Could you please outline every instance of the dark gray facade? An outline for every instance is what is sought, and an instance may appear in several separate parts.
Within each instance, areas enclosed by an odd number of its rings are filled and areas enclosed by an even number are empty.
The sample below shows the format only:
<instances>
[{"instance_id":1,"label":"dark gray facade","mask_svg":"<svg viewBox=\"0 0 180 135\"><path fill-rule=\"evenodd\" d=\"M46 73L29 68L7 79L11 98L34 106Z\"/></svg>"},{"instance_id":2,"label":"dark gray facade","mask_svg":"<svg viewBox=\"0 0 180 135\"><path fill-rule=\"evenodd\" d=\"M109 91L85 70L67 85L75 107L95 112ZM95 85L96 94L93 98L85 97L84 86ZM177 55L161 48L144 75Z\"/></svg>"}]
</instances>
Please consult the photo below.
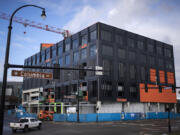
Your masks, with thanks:
<instances>
[{"instance_id":1,"label":"dark gray facade","mask_svg":"<svg viewBox=\"0 0 180 135\"><path fill-rule=\"evenodd\" d=\"M96 23L64 40L57 43L52 47L46 49L26 59L24 63L26 65L34 65L53 66L53 64L58 63L62 67L72 67L77 68L82 67L91 68L95 68L95 66L102 66L105 71L103 76L96 76L94 72L90 71L86 72L85 78L79 80L79 71L66 71L64 70L60 71L60 79L56 81L55 87L56 89L56 99L65 100L63 95L73 95L77 91L77 87L78 81L81 82L81 85L84 96L88 96L88 101L97 101L98 95L101 101L115 101L119 98L124 98L128 100L126 101L139 102L140 99L139 83L150 84L155 84L155 83L150 80L150 69L163 70L165 73L165 82L161 84L159 74L157 76L156 84L160 85L169 86L173 85L168 83L167 76L166 72L170 72L174 73L174 81L175 79L174 58L172 45L170 45L136 34L123 30L104 24L100 23ZM24 78L24 90L40 87L48 88L53 87L52 82L55 80L46 80L38 79ZM32 71L45 72L53 72L50 70L41 70L37 69ZM100 90L98 94L98 92L98 85ZM172 84L174 85L177 83Z\"/></svg>"}]
</instances>

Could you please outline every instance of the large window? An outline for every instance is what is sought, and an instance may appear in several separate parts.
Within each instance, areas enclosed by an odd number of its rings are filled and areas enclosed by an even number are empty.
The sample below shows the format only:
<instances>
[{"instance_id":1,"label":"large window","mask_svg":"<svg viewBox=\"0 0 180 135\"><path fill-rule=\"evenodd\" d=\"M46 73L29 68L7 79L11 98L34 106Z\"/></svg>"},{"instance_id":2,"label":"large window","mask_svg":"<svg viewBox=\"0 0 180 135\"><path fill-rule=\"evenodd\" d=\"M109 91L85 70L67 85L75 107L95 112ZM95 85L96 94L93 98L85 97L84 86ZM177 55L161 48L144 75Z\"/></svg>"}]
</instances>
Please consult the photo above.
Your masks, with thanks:
<instances>
[{"instance_id":1,"label":"large window","mask_svg":"<svg viewBox=\"0 0 180 135\"><path fill-rule=\"evenodd\" d=\"M146 55L142 54L140 54L140 63L145 64L146 64Z\"/></svg>"},{"instance_id":2,"label":"large window","mask_svg":"<svg viewBox=\"0 0 180 135\"><path fill-rule=\"evenodd\" d=\"M87 48L83 48L85 49L81 49L81 59L86 59L87 57Z\"/></svg>"},{"instance_id":3,"label":"large window","mask_svg":"<svg viewBox=\"0 0 180 135\"><path fill-rule=\"evenodd\" d=\"M36 56L35 54L32 58L32 65L36 65Z\"/></svg>"},{"instance_id":4,"label":"large window","mask_svg":"<svg viewBox=\"0 0 180 135\"><path fill-rule=\"evenodd\" d=\"M58 56L62 56L63 52L63 48L64 47L60 46L58 48Z\"/></svg>"},{"instance_id":5,"label":"large window","mask_svg":"<svg viewBox=\"0 0 180 135\"><path fill-rule=\"evenodd\" d=\"M87 35L83 35L82 37L81 35L81 45L87 44L88 42L88 36Z\"/></svg>"},{"instance_id":6,"label":"large window","mask_svg":"<svg viewBox=\"0 0 180 135\"><path fill-rule=\"evenodd\" d=\"M65 58L65 64L68 65L70 64L70 55L66 55Z\"/></svg>"},{"instance_id":7,"label":"large window","mask_svg":"<svg viewBox=\"0 0 180 135\"><path fill-rule=\"evenodd\" d=\"M145 70L145 67L141 67L140 70L141 76L141 80L144 81L145 81L146 74L145 76L146 73Z\"/></svg>"},{"instance_id":8,"label":"large window","mask_svg":"<svg viewBox=\"0 0 180 135\"><path fill-rule=\"evenodd\" d=\"M162 55L163 53L162 47L158 46L157 49L157 54Z\"/></svg>"},{"instance_id":9,"label":"large window","mask_svg":"<svg viewBox=\"0 0 180 135\"><path fill-rule=\"evenodd\" d=\"M151 66L155 65L155 57L151 56L147 57L149 58L149 63Z\"/></svg>"},{"instance_id":10,"label":"large window","mask_svg":"<svg viewBox=\"0 0 180 135\"><path fill-rule=\"evenodd\" d=\"M135 65L130 65L130 72L129 70L130 74L130 79L135 79L136 73Z\"/></svg>"},{"instance_id":11,"label":"large window","mask_svg":"<svg viewBox=\"0 0 180 135\"><path fill-rule=\"evenodd\" d=\"M134 39L128 38L128 45L130 48L134 48L135 46Z\"/></svg>"},{"instance_id":12,"label":"large window","mask_svg":"<svg viewBox=\"0 0 180 135\"><path fill-rule=\"evenodd\" d=\"M123 37L120 35L116 35L115 39L116 37L116 43L121 44L119 45L123 45L124 41L123 43Z\"/></svg>"},{"instance_id":13,"label":"large window","mask_svg":"<svg viewBox=\"0 0 180 135\"><path fill-rule=\"evenodd\" d=\"M56 56L56 48L52 50L52 58L55 58Z\"/></svg>"},{"instance_id":14,"label":"large window","mask_svg":"<svg viewBox=\"0 0 180 135\"><path fill-rule=\"evenodd\" d=\"M79 44L78 46L78 40L76 39L75 38L72 42L72 48L74 49L78 48Z\"/></svg>"},{"instance_id":15,"label":"large window","mask_svg":"<svg viewBox=\"0 0 180 135\"><path fill-rule=\"evenodd\" d=\"M136 98L137 96L137 90L135 86L131 86L129 90L129 93L131 97Z\"/></svg>"},{"instance_id":16,"label":"large window","mask_svg":"<svg viewBox=\"0 0 180 135\"><path fill-rule=\"evenodd\" d=\"M45 53L42 53L41 56L42 63L43 62L45 61Z\"/></svg>"},{"instance_id":17,"label":"large window","mask_svg":"<svg viewBox=\"0 0 180 135\"><path fill-rule=\"evenodd\" d=\"M171 58L172 56L171 49L167 49L166 47L165 52L165 56Z\"/></svg>"},{"instance_id":18,"label":"large window","mask_svg":"<svg viewBox=\"0 0 180 135\"><path fill-rule=\"evenodd\" d=\"M63 64L63 58L59 58L58 62L60 65L61 67Z\"/></svg>"},{"instance_id":19,"label":"large window","mask_svg":"<svg viewBox=\"0 0 180 135\"><path fill-rule=\"evenodd\" d=\"M123 97L124 95L124 86L120 83L118 83L117 90L117 96L119 97Z\"/></svg>"},{"instance_id":20,"label":"large window","mask_svg":"<svg viewBox=\"0 0 180 135\"><path fill-rule=\"evenodd\" d=\"M101 87L103 91L103 96L106 97L112 97L112 82L108 81L104 81L101 86Z\"/></svg>"},{"instance_id":21,"label":"large window","mask_svg":"<svg viewBox=\"0 0 180 135\"><path fill-rule=\"evenodd\" d=\"M95 56L96 54L96 45L91 45L90 48L90 56Z\"/></svg>"},{"instance_id":22,"label":"large window","mask_svg":"<svg viewBox=\"0 0 180 135\"><path fill-rule=\"evenodd\" d=\"M70 49L70 43L66 43L65 46L65 51L69 51Z\"/></svg>"},{"instance_id":23,"label":"large window","mask_svg":"<svg viewBox=\"0 0 180 135\"><path fill-rule=\"evenodd\" d=\"M143 50L144 50L144 45L143 41L138 41L137 43L138 49Z\"/></svg>"},{"instance_id":24,"label":"large window","mask_svg":"<svg viewBox=\"0 0 180 135\"><path fill-rule=\"evenodd\" d=\"M103 45L102 48L102 54L105 55L113 56L113 48L111 46L107 46Z\"/></svg>"},{"instance_id":25,"label":"large window","mask_svg":"<svg viewBox=\"0 0 180 135\"><path fill-rule=\"evenodd\" d=\"M111 33L111 32L106 31L102 30L101 33L101 40L110 41L112 40Z\"/></svg>"},{"instance_id":26,"label":"large window","mask_svg":"<svg viewBox=\"0 0 180 135\"><path fill-rule=\"evenodd\" d=\"M119 77L124 77L125 73L125 64L123 63L119 63L118 69L119 73Z\"/></svg>"},{"instance_id":27,"label":"large window","mask_svg":"<svg viewBox=\"0 0 180 135\"><path fill-rule=\"evenodd\" d=\"M96 34L96 30L95 30L91 32L90 33L90 41L96 40L96 36L97 38Z\"/></svg>"},{"instance_id":28,"label":"large window","mask_svg":"<svg viewBox=\"0 0 180 135\"><path fill-rule=\"evenodd\" d=\"M154 45L149 43L147 46L147 50L150 52L154 52Z\"/></svg>"},{"instance_id":29,"label":"large window","mask_svg":"<svg viewBox=\"0 0 180 135\"><path fill-rule=\"evenodd\" d=\"M47 50L46 53L46 60L50 59L50 50Z\"/></svg>"},{"instance_id":30,"label":"large window","mask_svg":"<svg viewBox=\"0 0 180 135\"><path fill-rule=\"evenodd\" d=\"M104 75L110 75L112 71L111 72L112 68L112 62L109 60L103 60L103 68L105 71L104 70Z\"/></svg>"},{"instance_id":31,"label":"large window","mask_svg":"<svg viewBox=\"0 0 180 135\"><path fill-rule=\"evenodd\" d=\"M38 53L37 56L37 63L38 65L41 61L40 57L40 53Z\"/></svg>"},{"instance_id":32,"label":"large window","mask_svg":"<svg viewBox=\"0 0 180 135\"><path fill-rule=\"evenodd\" d=\"M135 60L136 58L135 52L131 52L130 50L129 55L129 60Z\"/></svg>"},{"instance_id":33,"label":"large window","mask_svg":"<svg viewBox=\"0 0 180 135\"><path fill-rule=\"evenodd\" d=\"M73 55L73 62L76 62L74 63L78 62L79 58L79 52L77 51L78 52L74 52Z\"/></svg>"},{"instance_id":34,"label":"large window","mask_svg":"<svg viewBox=\"0 0 180 135\"><path fill-rule=\"evenodd\" d=\"M163 59L158 59L158 64L159 68L162 68L160 69L164 68L164 63Z\"/></svg>"},{"instance_id":35,"label":"large window","mask_svg":"<svg viewBox=\"0 0 180 135\"><path fill-rule=\"evenodd\" d=\"M118 51L118 56L119 58L123 58L124 59L126 54L125 51L125 49L123 49L119 48Z\"/></svg>"}]
</instances>

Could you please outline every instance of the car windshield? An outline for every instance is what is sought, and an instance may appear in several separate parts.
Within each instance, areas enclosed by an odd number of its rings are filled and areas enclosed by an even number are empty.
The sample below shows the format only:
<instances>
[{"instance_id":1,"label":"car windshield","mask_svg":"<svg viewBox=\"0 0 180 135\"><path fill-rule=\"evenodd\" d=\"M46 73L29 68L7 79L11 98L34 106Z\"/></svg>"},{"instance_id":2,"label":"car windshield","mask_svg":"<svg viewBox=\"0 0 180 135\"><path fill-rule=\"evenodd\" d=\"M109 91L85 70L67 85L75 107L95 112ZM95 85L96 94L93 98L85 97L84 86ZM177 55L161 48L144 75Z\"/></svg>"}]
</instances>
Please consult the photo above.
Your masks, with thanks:
<instances>
[{"instance_id":1,"label":"car windshield","mask_svg":"<svg viewBox=\"0 0 180 135\"><path fill-rule=\"evenodd\" d=\"M28 120L28 119L20 119L19 123L20 122L24 123L29 121Z\"/></svg>"}]
</instances>

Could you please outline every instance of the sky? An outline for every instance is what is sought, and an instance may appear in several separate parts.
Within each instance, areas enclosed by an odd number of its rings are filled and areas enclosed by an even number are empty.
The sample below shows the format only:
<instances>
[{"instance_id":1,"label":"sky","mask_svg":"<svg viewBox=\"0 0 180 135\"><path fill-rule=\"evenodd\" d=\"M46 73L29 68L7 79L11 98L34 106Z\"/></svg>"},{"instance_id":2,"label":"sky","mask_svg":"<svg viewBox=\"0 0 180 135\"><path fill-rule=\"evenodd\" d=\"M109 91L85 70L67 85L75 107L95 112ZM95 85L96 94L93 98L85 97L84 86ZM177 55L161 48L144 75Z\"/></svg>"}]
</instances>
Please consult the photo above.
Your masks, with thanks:
<instances>
[{"instance_id":1,"label":"sky","mask_svg":"<svg viewBox=\"0 0 180 135\"><path fill-rule=\"evenodd\" d=\"M176 76L177 85L180 86L180 41L180 0L0 0L0 13L4 13L11 14L17 8L25 4L33 4L44 7L46 11L47 18L44 20L40 17L41 13L41 10L33 7L27 7L18 11L15 16L21 17L39 23L45 24L59 28L69 30L72 34L77 32L97 22L101 22L129 31L151 38L173 45L174 49L175 64ZM21 24L13 22L9 63L14 64L24 64L24 59L38 52L40 48L40 43L57 43L63 39L62 35L50 32L45 31L40 29L29 27L25 27ZM0 81L2 81L3 75L3 70L5 51L7 38L8 26L8 21L0 19ZM22 78L12 77L9 69L8 76L8 81L22 81Z\"/></svg>"}]
</instances>

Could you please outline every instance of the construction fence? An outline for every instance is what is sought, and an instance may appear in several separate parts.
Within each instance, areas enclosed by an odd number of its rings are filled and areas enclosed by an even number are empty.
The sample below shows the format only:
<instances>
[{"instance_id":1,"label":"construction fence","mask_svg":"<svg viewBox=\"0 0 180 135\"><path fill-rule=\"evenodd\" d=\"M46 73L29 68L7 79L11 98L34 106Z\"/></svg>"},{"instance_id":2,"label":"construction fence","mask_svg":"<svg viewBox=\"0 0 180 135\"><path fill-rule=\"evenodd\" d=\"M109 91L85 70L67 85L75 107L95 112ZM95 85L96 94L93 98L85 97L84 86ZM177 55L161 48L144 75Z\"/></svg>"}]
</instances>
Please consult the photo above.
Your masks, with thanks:
<instances>
[{"instance_id":1,"label":"construction fence","mask_svg":"<svg viewBox=\"0 0 180 135\"><path fill-rule=\"evenodd\" d=\"M137 120L154 119L167 119L168 117L168 112L149 112L147 113L101 113L83 114L79 114L79 122L98 122L113 121L130 120ZM54 114L54 119L52 119L56 122L77 122L77 114ZM173 119L178 119L180 118L180 114L170 112L170 118Z\"/></svg>"}]
</instances>

